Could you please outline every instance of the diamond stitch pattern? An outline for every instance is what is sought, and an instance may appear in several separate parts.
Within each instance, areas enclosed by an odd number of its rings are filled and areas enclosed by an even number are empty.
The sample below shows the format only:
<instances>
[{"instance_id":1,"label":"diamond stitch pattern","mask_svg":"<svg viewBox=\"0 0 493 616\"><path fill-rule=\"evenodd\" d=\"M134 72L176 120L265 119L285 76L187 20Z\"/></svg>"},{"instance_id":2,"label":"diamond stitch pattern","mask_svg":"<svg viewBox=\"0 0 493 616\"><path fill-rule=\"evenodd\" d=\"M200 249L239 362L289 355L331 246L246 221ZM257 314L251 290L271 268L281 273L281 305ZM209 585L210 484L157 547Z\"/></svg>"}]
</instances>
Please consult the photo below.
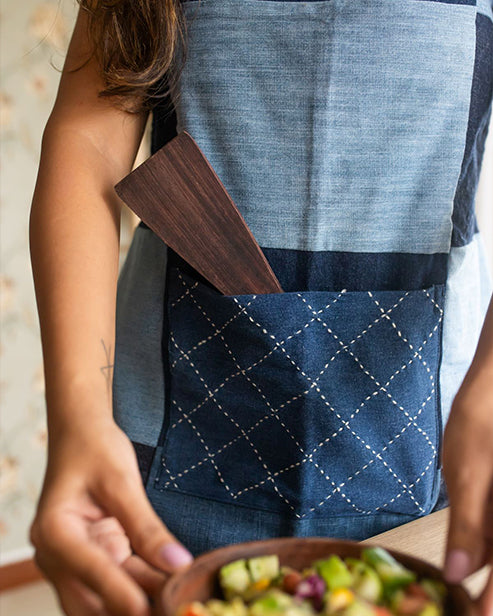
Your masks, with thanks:
<instances>
[{"instance_id":1,"label":"diamond stitch pattern","mask_svg":"<svg viewBox=\"0 0 493 616\"><path fill-rule=\"evenodd\" d=\"M327 292L323 291L260 295L224 296L174 266L170 269L168 306L170 371L169 424L165 439L159 487L255 508L276 511L302 519L324 509L325 513L368 515L382 510L409 514L426 513L433 505L439 438L437 379L443 309L443 286L409 291Z\"/></svg>"}]
</instances>

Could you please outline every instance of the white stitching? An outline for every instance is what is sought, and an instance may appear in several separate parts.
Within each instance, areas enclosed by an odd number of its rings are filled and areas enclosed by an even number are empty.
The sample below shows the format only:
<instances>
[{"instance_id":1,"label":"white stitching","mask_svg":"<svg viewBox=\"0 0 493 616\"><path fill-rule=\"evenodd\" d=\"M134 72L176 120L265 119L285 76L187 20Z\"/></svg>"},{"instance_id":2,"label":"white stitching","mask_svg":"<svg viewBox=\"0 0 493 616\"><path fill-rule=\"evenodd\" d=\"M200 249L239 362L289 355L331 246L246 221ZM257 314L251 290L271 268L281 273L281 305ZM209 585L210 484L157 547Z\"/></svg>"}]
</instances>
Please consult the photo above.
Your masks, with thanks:
<instances>
[{"instance_id":1,"label":"white stitching","mask_svg":"<svg viewBox=\"0 0 493 616\"><path fill-rule=\"evenodd\" d=\"M315 385L315 388L326 405L338 418L357 440L361 441L365 448L371 451L371 453L381 461L390 473L400 484L405 485L395 472L392 469L388 463L377 454L364 439L359 436L351 427L348 421L343 419L341 416L327 399L324 393ZM284 348L282 350L291 361L294 367L298 369L304 377L310 381L312 381L311 377L305 373L287 353ZM421 507L417 501L414 502L421 511ZM411 498L415 500L414 497L410 494ZM349 350L348 352L352 354Z\"/></svg>"},{"instance_id":2,"label":"white stitching","mask_svg":"<svg viewBox=\"0 0 493 616\"><path fill-rule=\"evenodd\" d=\"M191 353L201 346L205 344L221 333L228 326L242 314L246 308L248 308L252 303L256 296L253 296L252 300L243 308L240 310L219 328L215 329L214 333L203 339L186 352L182 351L178 357L171 365L172 369L181 361L185 358L190 359Z\"/></svg>"},{"instance_id":3,"label":"white stitching","mask_svg":"<svg viewBox=\"0 0 493 616\"><path fill-rule=\"evenodd\" d=\"M433 392L435 391L434 379L430 370L420 353L427 341L426 338L417 351L398 328L394 322L388 315L388 311L384 310L370 292L367 293L373 300L381 312L382 317L388 319L400 338L404 341L413 353L412 360L405 364L392 375L388 383L403 370L407 368L413 361L417 356L428 374L430 379ZM374 376L363 365L357 357L353 354L348 345L342 346L353 358L364 373L372 379L375 383L389 398L391 402L409 418L410 414L403 408L387 390L386 386L382 386ZM427 433L414 422L413 423L414 427L422 434L434 453L437 452ZM343 344L325 322L318 318L318 320L327 330L341 345ZM438 328L441 321L441 316L438 322L428 336L429 340ZM312 312L314 314L314 310L304 297L301 298Z\"/></svg>"},{"instance_id":4,"label":"white stitching","mask_svg":"<svg viewBox=\"0 0 493 616\"><path fill-rule=\"evenodd\" d=\"M243 429L229 414L221 405L212 394L212 399L224 415L232 422L252 448L256 455L259 461L268 473L268 479L272 482L274 490L277 492L281 499L285 501L294 512L294 507L289 501L281 492L272 476L271 472L263 460L257 449ZM216 470L219 478L231 496L236 499L237 495L231 491L223 479L221 474L217 466L210 457L211 462ZM196 373L210 395L210 389L194 364L189 359L188 363ZM187 415L187 419L197 435L201 434ZM180 353L184 353L177 344L173 338L173 342ZM238 366L237 362L229 348L228 351L233 359L234 363ZM198 436L208 452L209 449L202 438ZM227 344L222 335L220 336L226 348ZM182 409L176 404L177 408L183 413Z\"/></svg>"},{"instance_id":5,"label":"white stitching","mask_svg":"<svg viewBox=\"0 0 493 616\"><path fill-rule=\"evenodd\" d=\"M253 449L258 459L264 467L268 474L268 478L272 483L275 490L294 512L294 507L284 496L280 491L276 483L270 470L263 460L260 454L249 438L247 434L227 412L222 407L211 392L209 387L189 357L188 362L199 378L205 387L209 394L209 398L212 398L218 407L223 413L241 432L243 436ZM252 380L247 376L245 371L241 369L234 355L225 340L222 334L218 334L225 348L232 358L235 365L251 384L256 386ZM208 459L212 461L209 450L193 422L190 420L189 415L184 413L185 417L192 427L205 447L208 453ZM191 293L190 297L197 307L212 326L217 329L211 318L207 315L203 308ZM279 420L286 431L293 439L302 453L304 453L299 444L282 421ZM174 345L182 355L186 354L178 345L172 333L170 333L170 337ZM219 471L217 465L213 463L215 469L224 485L226 486ZM326 306L327 309L336 302L340 295L335 300ZM230 489L227 490L233 498L237 498L238 494L234 496ZM177 408L183 413L183 410L176 404ZM176 474L173 478L169 472L172 481L176 478ZM179 273L181 281L185 282ZM268 400L261 394L266 402ZM259 389L257 385L257 390L261 393ZM321 310L316 314L320 314Z\"/></svg>"},{"instance_id":6,"label":"white stitching","mask_svg":"<svg viewBox=\"0 0 493 616\"><path fill-rule=\"evenodd\" d=\"M331 410L355 437L363 443L372 453L376 457L380 460L392 475L404 488L408 492L410 497L415 503L419 510L424 513L423 509L405 484L392 469L388 463L383 459L357 434L351 428L348 422L344 421L342 417L338 414L332 406L326 399L324 395L318 387L315 387L321 397ZM355 360L362 371L373 379L376 384L380 386L391 399L396 405L396 403L390 395L364 367L359 360L349 349L349 345L344 345L342 341L338 337L324 322L323 324L327 329L327 330L337 341ZM309 380L313 381L292 359L284 348L281 348L296 369L300 371L303 376ZM414 356L410 361L393 374L389 382L404 368L411 364L414 358ZM314 315L315 311L301 295L297 294L308 306ZM423 407L431 398L435 390L434 391L434 386L430 394L423 404ZM262 327L249 315L248 315L251 321L255 323L258 327ZM409 415L403 408L398 405L405 413L409 419ZM435 448L433 447L434 457L437 454ZM437 324L432 333L437 330L438 324ZM366 401L360 406L360 410ZM317 316L317 320L322 321ZM370 328L366 328L365 333ZM426 344L426 339L422 345ZM406 428L412 423L411 421ZM391 444L393 440L388 443Z\"/></svg>"},{"instance_id":7,"label":"white stitching","mask_svg":"<svg viewBox=\"0 0 493 616\"><path fill-rule=\"evenodd\" d=\"M275 490L278 494L295 513L295 516L299 518L304 517L295 511L294 507L290 502L281 492L274 479L277 473L272 473L263 460L260 454L243 429L238 424L222 407L216 399L212 397L217 406L232 423L241 431L242 435L253 449L258 459L269 475L264 482L271 481ZM308 456L307 458L334 487L355 510L362 513L362 510L355 506L349 498L336 485L319 465ZM237 368L241 369L236 359L229 346L222 335L219 336ZM274 414L288 434L294 441L302 454L306 455L301 446L282 421ZM189 360L189 364L193 369L210 394L210 389L193 363ZM247 379L262 395L270 408L272 408L258 386L245 373L244 375ZM197 301L193 298L196 305L210 323L215 327L215 325ZM245 490L234 493L230 490L228 490L233 499L237 499ZM173 343L180 353L183 353L173 336ZM216 464L213 465L222 481L222 478ZM194 429L195 427L187 415L187 422L188 420ZM203 439L199 440L205 445ZM227 484L223 481L225 488ZM197 428L196 432L199 433ZM180 407L176 404L179 409Z\"/></svg>"},{"instance_id":8,"label":"white stitching","mask_svg":"<svg viewBox=\"0 0 493 616\"><path fill-rule=\"evenodd\" d=\"M328 477L326 476L324 471L320 468L318 464L311 459L316 450L331 438L336 435L342 430L344 426L348 428L351 433L364 444L367 449L370 449L376 458L380 459L392 474L404 488L402 494L407 491L418 507L424 512L412 495L409 491L415 484L419 482L420 478L415 482L409 486L406 486L398 476L394 473L390 467L370 446L366 444L364 440L351 429L348 422L345 422L341 417L326 400L319 388L315 387L324 401L344 424L330 437L321 443L307 456L300 462L295 463L286 468L272 474L260 458L260 455L248 438L247 434L264 421L274 415L297 445L302 454L306 454L289 430L276 414L283 406L286 406L299 397L308 393L313 386L318 382L329 364L327 363L322 371L315 381L303 372L292 359L283 347L284 344L295 335L299 333L316 319L322 323L342 347L337 351L336 355L343 350L348 350L349 354L353 357L361 369L379 386L379 390L378 390L366 398L357 410L351 415L350 420L354 417L369 399L383 390L393 403L400 408L409 419L411 416L403 407L398 405L389 392L387 392L385 388L396 375L403 369L410 365L417 355L421 361L421 362L429 374L433 385L433 378L429 369L419 354L427 340L425 340L422 346L416 351L410 361L395 372L390 378L385 386L381 386L375 378L364 367L355 355L348 349L356 340L360 338L377 322L383 318L385 318L392 323L398 333L408 345L412 351L414 350L412 346L406 338L400 333L395 324L389 317L388 314L409 294L407 293L401 297L395 305L390 309L385 312L372 295L369 292L369 295L374 301L382 314L352 341L348 345L343 345L342 340L339 339L326 324L322 322L320 318L316 316L301 329L284 340L280 342L276 342L276 347L263 358L248 368L240 371L247 379L258 391L271 411L271 414L264 417L257 421L255 425L249 428L246 433L238 425L235 421L228 417L242 432L242 436L237 437L222 447L214 454L210 454L208 449L209 455L201 461L193 465L189 468L176 475L176 477L185 475L188 472L194 468L196 468L205 461L210 459L222 451L234 442L243 437L246 438L251 445L270 476L265 480L256 485L242 490L234 495L230 491L230 493L233 498L237 498L240 494L248 490L253 489L269 480L275 484L271 476L277 476L283 472L300 465L308 459L312 462L325 478L331 482L335 487L332 495L336 490L340 492L340 488L366 468L373 462L375 458L371 460L344 482L338 486ZM308 390L287 401L276 410L273 409L266 397L261 391L257 384L247 376L246 371L250 370L257 365L272 353L276 348L280 348L290 360L293 365L309 380L312 382ZM427 437L427 441L433 449L434 453L432 460L436 455L436 451L433 445L424 431L423 432L415 422L415 420L431 397L434 391L434 389L423 403L422 407L416 416L402 429L400 433L393 438L382 450L382 452L386 450L390 444L404 432L412 423ZM253 322L267 335L273 340L275 340L275 336L268 334L267 330L258 323L246 312L246 316ZM311 307L301 295L297 294L309 307L314 315L317 315L321 313L331 305L331 303L323 309L316 311ZM212 325L216 327L205 312L202 307L199 306L195 298L191 295L192 299ZM215 391L216 392L229 380L239 374L236 373L227 378ZM439 309L441 314L443 314L443 310L438 306L430 296L426 293L435 306ZM195 411L212 396L209 396L189 414ZM355 507L347 497L343 494L341 495L354 507L359 511L363 512L363 511ZM401 495L397 495L394 499L385 504L376 509L378 509L386 506ZM430 338L438 327L438 323L428 337ZM431 460L430 462L420 477L424 475L431 464ZM227 344L222 335L219 335L226 348ZM309 512L314 510L314 507L302 516L297 515L297 517L305 517ZM183 355L188 355L183 350L179 349L180 353ZM253 302L249 302L247 306L242 307L243 311ZM226 349L231 356L234 357L229 348ZM217 327L214 335L218 335L219 331ZM235 365L239 368L238 362L234 359ZM330 495L319 504L320 505L330 497ZM292 505L285 499L289 506L293 509ZM219 403L214 399L215 403L220 407ZM176 347L179 348L175 341L173 341ZM233 317L236 318L242 311ZM190 421L188 415L186 420ZM199 374L199 378L203 381L203 380ZM235 299L238 305L240 303ZM224 329L224 325L220 330ZM176 426L178 422L173 425ZM339 295L336 300L341 296ZM182 278L182 282L185 284ZM332 360L336 357L334 356Z\"/></svg>"},{"instance_id":9,"label":"white stitching","mask_svg":"<svg viewBox=\"0 0 493 616\"><path fill-rule=\"evenodd\" d=\"M231 380L244 373L251 370L259 365L264 361L278 349L284 345L290 340L299 334L316 320L316 317L314 317L301 328L283 340L276 343L268 353L248 367L241 369L225 378L224 381L213 390L211 395L207 396L193 409L188 413L191 415L204 405L207 401ZM342 291L332 302L324 308L327 309L336 302L345 291ZM266 329L257 324L263 331L263 333L274 339L274 336L268 334ZM170 427L173 429L183 420L179 419ZM246 312L247 306L244 306L244 314L251 320L251 317ZM194 303L198 306L197 301L192 297ZM186 354L183 350L180 352ZM204 316L208 316L203 312Z\"/></svg>"},{"instance_id":10,"label":"white stitching","mask_svg":"<svg viewBox=\"0 0 493 616\"><path fill-rule=\"evenodd\" d=\"M420 353L424 346L437 330L443 318L443 310L440 309L440 316L437 323L433 329L428 335L428 339L425 339L422 345L415 351L413 346L397 327L396 325L384 311L377 299L369 292L367 292L382 313L382 316L388 319L398 335L408 346L414 353L414 357L418 357L421 363L428 373L431 383L435 388L433 375L427 363L423 358ZM436 450L427 433L419 426L415 423L413 423L417 430L423 435L435 454L437 454ZM402 406L398 404L388 391L386 392L393 404L403 411L405 415L409 417L409 415ZM435 307L438 307L434 300L430 296L428 292L424 291L426 295L430 298Z\"/></svg>"},{"instance_id":11,"label":"white stitching","mask_svg":"<svg viewBox=\"0 0 493 616\"><path fill-rule=\"evenodd\" d=\"M173 302L171 303L171 307L174 307L188 295L198 286L198 282L195 282L192 286L187 288L185 292L178 298Z\"/></svg>"}]
</instances>

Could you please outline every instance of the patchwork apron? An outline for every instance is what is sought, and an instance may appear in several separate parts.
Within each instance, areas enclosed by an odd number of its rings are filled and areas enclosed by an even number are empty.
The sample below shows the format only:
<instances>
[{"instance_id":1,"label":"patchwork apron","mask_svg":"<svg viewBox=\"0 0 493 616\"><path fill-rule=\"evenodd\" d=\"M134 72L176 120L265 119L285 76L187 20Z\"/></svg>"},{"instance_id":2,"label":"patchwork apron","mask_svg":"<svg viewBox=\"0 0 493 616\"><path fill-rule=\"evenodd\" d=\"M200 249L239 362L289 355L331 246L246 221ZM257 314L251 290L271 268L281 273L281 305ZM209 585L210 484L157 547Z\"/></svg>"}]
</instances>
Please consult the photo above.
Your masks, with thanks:
<instances>
[{"instance_id":1,"label":"patchwork apron","mask_svg":"<svg viewBox=\"0 0 493 616\"><path fill-rule=\"evenodd\" d=\"M182 3L188 30L186 63L174 105L177 132L187 130L198 143L245 218L286 292L279 294L223 296L142 224L138 226L119 281L114 392L116 418L133 440L146 474L149 498L170 529L196 553L229 542L285 534L321 534L361 538L433 511L439 495L441 436L453 396L473 354L490 289L474 215L474 195L491 106L492 61L480 45L493 46L491 2L412 0L189 0ZM169 117L157 106L153 119L153 152L166 143ZM458 320L468 305L467 323Z\"/></svg>"}]
</instances>

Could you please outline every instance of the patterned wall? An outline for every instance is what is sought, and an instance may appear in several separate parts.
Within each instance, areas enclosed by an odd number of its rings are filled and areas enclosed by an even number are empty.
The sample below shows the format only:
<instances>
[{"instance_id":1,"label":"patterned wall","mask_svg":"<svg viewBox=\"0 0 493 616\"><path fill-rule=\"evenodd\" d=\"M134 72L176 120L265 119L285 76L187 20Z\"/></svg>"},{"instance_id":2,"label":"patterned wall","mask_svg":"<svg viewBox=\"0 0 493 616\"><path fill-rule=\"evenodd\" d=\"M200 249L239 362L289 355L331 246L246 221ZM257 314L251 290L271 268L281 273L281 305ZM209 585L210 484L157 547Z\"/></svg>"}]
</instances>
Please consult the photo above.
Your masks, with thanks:
<instances>
[{"instance_id":1,"label":"patterned wall","mask_svg":"<svg viewBox=\"0 0 493 616\"><path fill-rule=\"evenodd\" d=\"M28 244L28 218L37 173L42 133L55 99L61 69L78 8L75 0L44 1L34 0L3 0L0 5L1 83L0 90L1 172L0 201L0 313L1 319L0 358L0 540L1 544L0 563L22 558L29 554L27 532L40 488L45 462L46 434L42 356ZM122 222L121 261L126 253L136 219L130 211L125 209ZM147 130L136 164L148 156L149 134Z\"/></svg>"},{"instance_id":2,"label":"patterned wall","mask_svg":"<svg viewBox=\"0 0 493 616\"><path fill-rule=\"evenodd\" d=\"M0 9L1 81L0 92L0 128L1 134L0 171L2 178L0 189L0 314L1 320L0 363L0 539L2 547L0 559L3 563L29 556L27 533L41 484L45 460L46 436L42 357L28 245L28 217L37 172L42 132L55 98L59 76L78 6L75 0L1 0ZM493 264L493 191L491 170L493 166L493 138L490 134L480 192L481 223ZM126 253L135 221L130 212L125 210L122 223L121 259ZM149 151L149 131L147 131L136 164L145 158Z\"/></svg>"}]
</instances>

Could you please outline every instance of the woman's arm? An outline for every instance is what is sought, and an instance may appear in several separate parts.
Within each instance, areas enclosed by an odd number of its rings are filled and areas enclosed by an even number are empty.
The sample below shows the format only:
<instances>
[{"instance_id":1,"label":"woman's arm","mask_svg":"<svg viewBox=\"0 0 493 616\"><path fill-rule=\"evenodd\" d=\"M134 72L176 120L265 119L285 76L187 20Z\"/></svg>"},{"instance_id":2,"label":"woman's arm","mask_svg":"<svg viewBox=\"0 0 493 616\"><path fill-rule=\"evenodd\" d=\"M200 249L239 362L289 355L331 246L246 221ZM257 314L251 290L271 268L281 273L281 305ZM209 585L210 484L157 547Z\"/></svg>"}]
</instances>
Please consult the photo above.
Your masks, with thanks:
<instances>
[{"instance_id":1,"label":"woman's arm","mask_svg":"<svg viewBox=\"0 0 493 616\"><path fill-rule=\"evenodd\" d=\"M455 398L445 431L443 455L444 472L450 500L451 512L445 568L446 577L453 582L458 582L487 563L493 564L493 297L490 304L472 364ZM493 616L493 572L479 602L481 616Z\"/></svg>"},{"instance_id":2,"label":"woman's arm","mask_svg":"<svg viewBox=\"0 0 493 616\"><path fill-rule=\"evenodd\" d=\"M190 555L176 543L154 512L145 495L131 444L112 419L112 365L114 356L116 295L119 251L120 203L113 186L131 170L145 127L147 113L135 115L120 110L107 99L96 96L103 86L94 58L74 74L66 71L81 64L89 55L89 44L85 35L86 15L79 10L54 106L43 135L40 164L30 214L30 247L44 358L49 441L47 469L42 493L31 532L38 563L55 585L66 613L78 616L103 608L110 614L148 614L148 607L144 594L120 565L130 554L126 533L135 552L154 567L170 571L190 560ZM119 540L108 549L101 548L101 527Z\"/></svg>"}]
</instances>

